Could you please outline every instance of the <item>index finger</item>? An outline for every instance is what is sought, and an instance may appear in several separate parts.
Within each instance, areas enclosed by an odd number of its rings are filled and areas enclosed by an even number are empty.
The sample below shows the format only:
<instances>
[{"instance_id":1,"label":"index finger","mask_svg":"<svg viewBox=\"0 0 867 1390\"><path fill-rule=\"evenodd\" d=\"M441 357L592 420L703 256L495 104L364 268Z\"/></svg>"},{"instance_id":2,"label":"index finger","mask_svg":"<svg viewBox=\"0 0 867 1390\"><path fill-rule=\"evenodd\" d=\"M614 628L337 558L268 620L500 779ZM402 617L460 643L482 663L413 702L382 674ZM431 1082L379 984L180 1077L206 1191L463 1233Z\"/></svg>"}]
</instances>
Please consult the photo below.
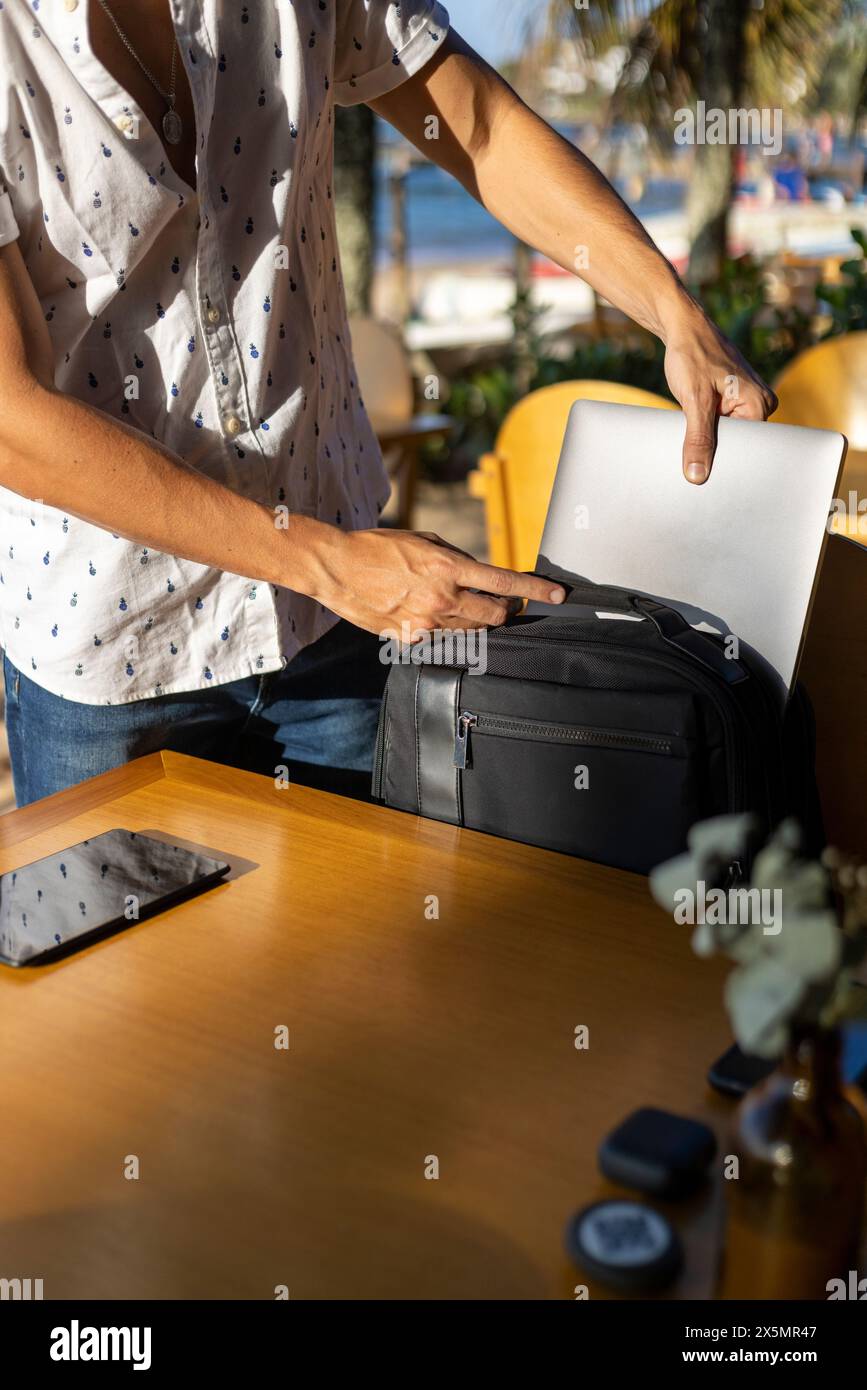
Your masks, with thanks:
<instances>
[{"instance_id":1,"label":"index finger","mask_svg":"<svg viewBox=\"0 0 867 1390\"><path fill-rule=\"evenodd\" d=\"M510 596L556 604L562 603L567 595L563 587L541 578L489 565L469 559L465 564L457 564L457 579L462 586L505 597Z\"/></svg>"}]
</instances>

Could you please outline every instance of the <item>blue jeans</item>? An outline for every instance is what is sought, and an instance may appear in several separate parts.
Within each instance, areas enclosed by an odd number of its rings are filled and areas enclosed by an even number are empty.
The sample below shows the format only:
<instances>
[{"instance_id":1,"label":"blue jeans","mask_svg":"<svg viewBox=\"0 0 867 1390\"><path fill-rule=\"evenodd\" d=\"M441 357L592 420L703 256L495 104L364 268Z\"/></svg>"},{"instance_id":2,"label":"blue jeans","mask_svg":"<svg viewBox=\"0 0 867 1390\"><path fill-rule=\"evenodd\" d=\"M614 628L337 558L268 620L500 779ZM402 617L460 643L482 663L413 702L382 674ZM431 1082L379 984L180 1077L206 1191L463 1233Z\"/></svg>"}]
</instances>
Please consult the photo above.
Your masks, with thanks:
<instances>
[{"instance_id":1,"label":"blue jeans","mask_svg":"<svg viewBox=\"0 0 867 1390\"><path fill-rule=\"evenodd\" d=\"M369 800L373 748L387 667L380 662L378 638L341 620L327 634L303 650L281 670L205 689L114 705L92 705L69 701L48 692L18 671L4 655L7 731L17 804L24 805L154 751L168 749L274 776L277 766L288 766L290 780Z\"/></svg>"}]
</instances>

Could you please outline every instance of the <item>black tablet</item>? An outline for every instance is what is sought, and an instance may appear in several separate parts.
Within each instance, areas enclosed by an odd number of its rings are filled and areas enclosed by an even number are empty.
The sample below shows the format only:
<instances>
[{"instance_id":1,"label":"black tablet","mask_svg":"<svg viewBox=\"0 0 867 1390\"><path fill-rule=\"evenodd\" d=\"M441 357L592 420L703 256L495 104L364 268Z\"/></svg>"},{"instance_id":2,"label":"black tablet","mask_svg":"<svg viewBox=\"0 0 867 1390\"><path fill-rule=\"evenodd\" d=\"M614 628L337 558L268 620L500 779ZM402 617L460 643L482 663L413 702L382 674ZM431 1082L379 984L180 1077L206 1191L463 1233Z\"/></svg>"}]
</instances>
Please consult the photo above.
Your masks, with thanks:
<instances>
[{"instance_id":1,"label":"black tablet","mask_svg":"<svg viewBox=\"0 0 867 1390\"><path fill-rule=\"evenodd\" d=\"M185 848L124 829L114 829L0 876L0 963L16 967L43 963L74 951L96 939L125 928L221 881L231 865Z\"/></svg>"}]
</instances>

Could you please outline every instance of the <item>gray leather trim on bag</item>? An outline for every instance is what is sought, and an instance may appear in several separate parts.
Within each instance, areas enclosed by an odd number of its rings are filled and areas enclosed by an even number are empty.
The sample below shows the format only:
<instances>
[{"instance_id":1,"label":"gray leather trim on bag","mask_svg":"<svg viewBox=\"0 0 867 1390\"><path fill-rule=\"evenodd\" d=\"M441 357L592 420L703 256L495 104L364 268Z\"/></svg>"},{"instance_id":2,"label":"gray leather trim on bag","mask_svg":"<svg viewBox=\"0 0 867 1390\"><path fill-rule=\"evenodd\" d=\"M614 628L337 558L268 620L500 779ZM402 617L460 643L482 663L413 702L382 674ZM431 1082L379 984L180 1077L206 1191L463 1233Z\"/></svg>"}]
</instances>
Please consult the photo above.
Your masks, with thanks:
<instances>
[{"instance_id":1,"label":"gray leather trim on bag","mask_svg":"<svg viewBox=\"0 0 867 1390\"><path fill-rule=\"evenodd\" d=\"M454 752L461 683L463 670L419 665L415 693L416 777L419 814L457 825L461 824L460 787L460 772L454 765Z\"/></svg>"}]
</instances>

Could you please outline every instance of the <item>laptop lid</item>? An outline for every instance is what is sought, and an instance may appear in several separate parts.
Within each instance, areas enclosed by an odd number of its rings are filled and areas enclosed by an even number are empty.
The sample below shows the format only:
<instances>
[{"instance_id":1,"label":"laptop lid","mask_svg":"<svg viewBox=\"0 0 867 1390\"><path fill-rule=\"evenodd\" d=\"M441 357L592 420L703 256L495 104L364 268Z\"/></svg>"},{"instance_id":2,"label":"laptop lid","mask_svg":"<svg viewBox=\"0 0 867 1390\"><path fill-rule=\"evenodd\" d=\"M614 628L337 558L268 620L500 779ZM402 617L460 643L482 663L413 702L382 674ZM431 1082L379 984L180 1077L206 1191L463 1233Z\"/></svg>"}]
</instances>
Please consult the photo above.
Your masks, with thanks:
<instances>
[{"instance_id":1,"label":"laptop lid","mask_svg":"<svg viewBox=\"0 0 867 1390\"><path fill-rule=\"evenodd\" d=\"M776 678L782 700L793 686L846 447L845 437L837 432L725 418L719 420L717 452L709 480L699 487L686 481L680 466L686 418L679 412L578 400L570 414L537 561L537 570L616 585L670 604L696 628L735 637L759 655Z\"/></svg>"}]
</instances>

